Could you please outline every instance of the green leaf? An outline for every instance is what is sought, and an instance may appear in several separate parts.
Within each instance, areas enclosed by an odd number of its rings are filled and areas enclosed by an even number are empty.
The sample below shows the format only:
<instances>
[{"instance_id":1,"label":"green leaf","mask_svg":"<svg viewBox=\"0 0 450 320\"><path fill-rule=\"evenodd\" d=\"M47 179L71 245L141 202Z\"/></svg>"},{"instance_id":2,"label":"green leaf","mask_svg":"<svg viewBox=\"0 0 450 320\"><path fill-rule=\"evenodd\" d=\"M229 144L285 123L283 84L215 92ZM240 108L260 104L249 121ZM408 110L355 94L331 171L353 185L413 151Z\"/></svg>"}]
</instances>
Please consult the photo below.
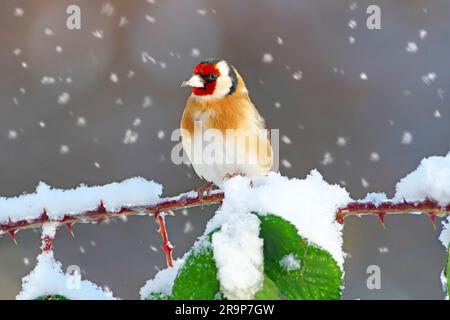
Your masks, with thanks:
<instances>
[{"instance_id":1,"label":"green leaf","mask_svg":"<svg viewBox=\"0 0 450 320\"><path fill-rule=\"evenodd\" d=\"M192 252L184 264L179 271L174 283L172 293L174 299L177 300L187 299L204 300L212 300L216 298L220 289L220 285L217 276L217 268L214 261L212 248L208 246L208 248Z\"/></svg>"},{"instance_id":2,"label":"green leaf","mask_svg":"<svg viewBox=\"0 0 450 320\"><path fill-rule=\"evenodd\" d=\"M42 295L35 299L36 300L71 300L61 295Z\"/></svg>"},{"instance_id":3,"label":"green leaf","mask_svg":"<svg viewBox=\"0 0 450 320\"><path fill-rule=\"evenodd\" d=\"M298 235L296 227L287 221L277 216L271 215L259 215L261 226L260 236L264 239L264 267L266 275L275 283L281 293L289 299L307 300L318 299L341 299L341 293L343 273L330 253L310 243ZM288 270L280 261L289 255L296 258L299 264L299 268Z\"/></svg>"},{"instance_id":4,"label":"green leaf","mask_svg":"<svg viewBox=\"0 0 450 320\"><path fill-rule=\"evenodd\" d=\"M279 300L281 295L281 294L276 284L266 275L264 275L264 282L262 290L256 293L254 300Z\"/></svg>"}]
</instances>

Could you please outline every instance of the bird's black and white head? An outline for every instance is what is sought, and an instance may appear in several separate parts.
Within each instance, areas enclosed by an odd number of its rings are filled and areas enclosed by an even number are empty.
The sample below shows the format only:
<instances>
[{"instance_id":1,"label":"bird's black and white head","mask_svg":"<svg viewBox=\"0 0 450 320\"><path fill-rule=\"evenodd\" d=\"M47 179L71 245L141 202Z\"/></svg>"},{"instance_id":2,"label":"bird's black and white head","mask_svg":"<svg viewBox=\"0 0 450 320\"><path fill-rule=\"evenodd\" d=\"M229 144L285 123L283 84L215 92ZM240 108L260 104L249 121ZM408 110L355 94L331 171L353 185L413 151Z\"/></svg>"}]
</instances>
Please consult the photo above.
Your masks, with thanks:
<instances>
[{"instance_id":1,"label":"bird's black and white head","mask_svg":"<svg viewBox=\"0 0 450 320\"><path fill-rule=\"evenodd\" d=\"M238 83L238 79L234 67L224 60L214 59L208 59L195 66L192 77L188 80L182 83L182 87L192 87L192 96L203 99L220 99L232 94L235 92Z\"/></svg>"}]
</instances>

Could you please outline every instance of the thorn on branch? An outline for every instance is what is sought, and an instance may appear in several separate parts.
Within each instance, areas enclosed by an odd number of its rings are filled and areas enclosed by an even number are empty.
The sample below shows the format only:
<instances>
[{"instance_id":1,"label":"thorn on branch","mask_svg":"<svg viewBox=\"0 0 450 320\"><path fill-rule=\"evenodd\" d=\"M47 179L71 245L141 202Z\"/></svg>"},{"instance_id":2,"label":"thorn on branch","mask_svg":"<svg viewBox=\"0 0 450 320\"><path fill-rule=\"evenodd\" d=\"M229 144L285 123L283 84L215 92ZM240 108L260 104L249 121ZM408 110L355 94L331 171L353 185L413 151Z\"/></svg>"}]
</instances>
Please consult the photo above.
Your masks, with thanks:
<instances>
[{"instance_id":1,"label":"thorn on branch","mask_svg":"<svg viewBox=\"0 0 450 320\"><path fill-rule=\"evenodd\" d=\"M16 246L18 243L15 235L17 231L17 230L12 230L8 232L10 237Z\"/></svg>"},{"instance_id":2,"label":"thorn on branch","mask_svg":"<svg viewBox=\"0 0 450 320\"><path fill-rule=\"evenodd\" d=\"M67 223L65 224L66 228L70 234L74 239L75 236L74 231L71 223Z\"/></svg>"},{"instance_id":3,"label":"thorn on branch","mask_svg":"<svg viewBox=\"0 0 450 320\"><path fill-rule=\"evenodd\" d=\"M336 220L339 224L344 225L345 222L344 217L342 214L337 214L336 216Z\"/></svg>"},{"instance_id":4,"label":"thorn on branch","mask_svg":"<svg viewBox=\"0 0 450 320\"><path fill-rule=\"evenodd\" d=\"M386 229L385 222L385 214L383 211L382 213L378 213L378 216L380 223L384 229Z\"/></svg>"},{"instance_id":5,"label":"thorn on branch","mask_svg":"<svg viewBox=\"0 0 450 320\"><path fill-rule=\"evenodd\" d=\"M430 213L427 213L428 217L429 217L431 222L434 229L435 230L437 230L436 221L436 214L432 212L428 212Z\"/></svg>"}]
</instances>

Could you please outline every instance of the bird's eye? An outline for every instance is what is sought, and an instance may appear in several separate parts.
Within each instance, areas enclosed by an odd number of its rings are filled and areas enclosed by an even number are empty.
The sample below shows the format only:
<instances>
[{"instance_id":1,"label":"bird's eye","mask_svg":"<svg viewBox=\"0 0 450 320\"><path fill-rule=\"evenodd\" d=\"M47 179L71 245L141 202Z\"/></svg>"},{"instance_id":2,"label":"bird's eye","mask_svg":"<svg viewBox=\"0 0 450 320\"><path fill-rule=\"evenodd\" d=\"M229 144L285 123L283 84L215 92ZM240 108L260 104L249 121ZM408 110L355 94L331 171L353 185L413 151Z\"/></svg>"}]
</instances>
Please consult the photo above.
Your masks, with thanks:
<instances>
[{"instance_id":1,"label":"bird's eye","mask_svg":"<svg viewBox=\"0 0 450 320\"><path fill-rule=\"evenodd\" d=\"M217 80L218 76L216 74L212 73L213 74L209 74L205 79L208 83L209 82Z\"/></svg>"}]
</instances>

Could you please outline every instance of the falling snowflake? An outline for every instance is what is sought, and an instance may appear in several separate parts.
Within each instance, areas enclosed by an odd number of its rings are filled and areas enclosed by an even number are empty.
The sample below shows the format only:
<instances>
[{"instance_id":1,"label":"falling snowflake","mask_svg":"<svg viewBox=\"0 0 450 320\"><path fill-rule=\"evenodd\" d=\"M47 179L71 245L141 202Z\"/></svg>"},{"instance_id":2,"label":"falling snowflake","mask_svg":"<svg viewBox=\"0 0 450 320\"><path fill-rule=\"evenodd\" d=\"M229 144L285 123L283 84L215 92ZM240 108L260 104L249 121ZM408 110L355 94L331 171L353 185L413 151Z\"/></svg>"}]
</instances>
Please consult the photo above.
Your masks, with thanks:
<instances>
[{"instance_id":1,"label":"falling snowflake","mask_svg":"<svg viewBox=\"0 0 450 320\"><path fill-rule=\"evenodd\" d=\"M413 139L413 136L411 132L404 132L402 138L401 143L402 141L402 144L408 145L412 143Z\"/></svg>"},{"instance_id":2,"label":"falling snowflake","mask_svg":"<svg viewBox=\"0 0 450 320\"><path fill-rule=\"evenodd\" d=\"M439 110L435 109L437 110L435 110L433 115L435 116L433 117L440 118L441 118L441 114Z\"/></svg>"},{"instance_id":3,"label":"falling snowflake","mask_svg":"<svg viewBox=\"0 0 450 320\"><path fill-rule=\"evenodd\" d=\"M83 117L78 117L77 120L76 125L80 127L82 127L86 126L87 122L85 118Z\"/></svg>"},{"instance_id":4,"label":"falling snowflake","mask_svg":"<svg viewBox=\"0 0 450 320\"><path fill-rule=\"evenodd\" d=\"M47 36L53 36L54 34L53 30L49 28L45 28L44 30L44 34Z\"/></svg>"},{"instance_id":5,"label":"falling snowflake","mask_svg":"<svg viewBox=\"0 0 450 320\"><path fill-rule=\"evenodd\" d=\"M42 76L44 77L41 80L41 84L51 84L55 83L55 78L46 76Z\"/></svg>"},{"instance_id":6,"label":"falling snowflake","mask_svg":"<svg viewBox=\"0 0 450 320\"><path fill-rule=\"evenodd\" d=\"M122 16L121 18L120 16L119 27L123 27L127 25L128 25L128 20L126 16Z\"/></svg>"},{"instance_id":7,"label":"falling snowflake","mask_svg":"<svg viewBox=\"0 0 450 320\"><path fill-rule=\"evenodd\" d=\"M348 23L349 28L354 29L357 27L357 24L355 20L350 20Z\"/></svg>"},{"instance_id":8,"label":"falling snowflake","mask_svg":"<svg viewBox=\"0 0 450 320\"><path fill-rule=\"evenodd\" d=\"M145 96L142 103L142 108L145 109L151 107L153 104L153 102L150 96Z\"/></svg>"},{"instance_id":9,"label":"falling snowflake","mask_svg":"<svg viewBox=\"0 0 450 320\"><path fill-rule=\"evenodd\" d=\"M70 148L66 145L61 145L59 151L60 154L64 155L69 153L70 152Z\"/></svg>"},{"instance_id":10,"label":"falling snowflake","mask_svg":"<svg viewBox=\"0 0 450 320\"><path fill-rule=\"evenodd\" d=\"M183 232L184 234L188 234L193 232L194 228L191 222L189 221L187 221L184 227Z\"/></svg>"},{"instance_id":11,"label":"falling snowflake","mask_svg":"<svg viewBox=\"0 0 450 320\"><path fill-rule=\"evenodd\" d=\"M18 138L18 134L17 131L13 130L9 130L8 135L8 139L13 140L17 139Z\"/></svg>"},{"instance_id":12,"label":"falling snowflake","mask_svg":"<svg viewBox=\"0 0 450 320\"><path fill-rule=\"evenodd\" d=\"M337 140L336 144L338 145L336 146L342 146L340 147L347 145L347 138L343 137L338 137Z\"/></svg>"},{"instance_id":13,"label":"falling snowflake","mask_svg":"<svg viewBox=\"0 0 450 320\"><path fill-rule=\"evenodd\" d=\"M151 56L146 52L142 52L141 55L141 59L143 63L147 64L148 61L149 63L149 61L153 63L154 64L156 64L156 59Z\"/></svg>"},{"instance_id":14,"label":"falling snowflake","mask_svg":"<svg viewBox=\"0 0 450 320\"><path fill-rule=\"evenodd\" d=\"M204 9L197 9L196 12L201 15L203 16L206 15L207 11Z\"/></svg>"},{"instance_id":15,"label":"falling snowflake","mask_svg":"<svg viewBox=\"0 0 450 320\"><path fill-rule=\"evenodd\" d=\"M322 165L325 166L332 164L334 161L334 160L330 152L325 152L325 153L321 162Z\"/></svg>"},{"instance_id":16,"label":"falling snowflake","mask_svg":"<svg viewBox=\"0 0 450 320\"><path fill-rule=\"evenodd\" d=\"M262 58L262 62L265 63L272 63L273 61L273 56L269 53L264 53Z\"/></svg>"},{"instance_id":17,"label":"falling snowflake","mask_svg":"<svg viewBox=\"0 0 450 320\"><path fill-rule=\"evenodd\" d=\"M45 128L46 126L46 125L42 120L41 122L40 120L39 125L41 128Z\"/></svg>"},{"instance_id":18,"label":"falling snowflake","mask_svg":"<svg viewBox=\"0 0 450 320\"><path fill-rule=\"evenodd\" d=\"M436 73L431 72L423 76L422 77L422 81L427 85L431 84L436 78Z\"/></svg>"},{"instance_id":19,"label":"falling snowflake","mask_svg":"<svg viewBox=\"0 0 450 320\"><path fill-rule=\"evenodd\" d=\"M282 159L281 162L282 165L286 168L291 168L292 166L290 162L286 159Z\"/></svg>"},{"instance_id":20,"label":"falling snowflake","mask_svg":"<svg viewBox=\"0 0 450 320\"><path fill-rule=\"evenodd\" d=\"M412 42L408 42L406 47L406 51L409 53L414 53L418 51L418 47L416 43Z\"/></svg>"},{"instance_id":21,"label":"falling snowflake","mask_svg":"<svg viewBox=\"0 0 450 320\"><path fill-rule=\"evenodd\" d=\"M285 42L284 41L281 37L277 36L276 41L277 39L277 44L281 45Z\"/></svg>"},{"instance_id":22,"label":"falling snowflake","mask_svg":"<svg viewBox=\"0 0 450 320\"><path fill-rule=\"evenodd\" d=\"M133 131L129 129L127 131L126 129L124 140L123 138L123 143L126 144L133 144L137 142L138 138L138 133Z\"/></svg>"},{"instance_id":23,"label":"falling snowflake","mask_svg":"<svg viewBox=\"0 0 450 320\"><path fill-rule=\"evenodd\" d=\"M289 145L293 143L292 142L290 138L288 136L284 135L281 137L281 139L284 143Z\"/></svg>"},{"instance_id":24,"label":"falling snowflake","mask_svg":"<svg viewBox=\"0 0 450 320\"><path fill-rule=\"evenodd\" d=\"M385 254L389 252L389 249L386 247L379 247L378 249L381 254Z\"/></svg>"},{"instance_id":25,"label":"falling snowflake","mask_svg":"<svg viewBox=\"0 0 450 320\"><path fill-rule=\"evenodd\" d=\"M297 70L299 71L294 72L292 76L294 80L302 80L303 76L303 72L301 70Z\"/></svg>"},{"instance_id":26,"label":"falling snowflake","mask_svg":"<svg viewBox=\"0 0 450 320\"><path fill-rule=\"evenodd\" d=\"M355 43L355 38L351 36L349 38L349 43L351 44Z\"/></svg>"},{"instance_id":27,"label":"falling snowflake","mask_svg":"<svg viewBox=\"0 0 450 320\"><path fill-rule=\"evenodd\" d=\"M66 92L62 92L58 98L58 104L63 105L67 104L70 100L70 94Z\"/></svg>"},{"instance_id":28,"label":"falling snowflake","mask_svg":"<svg viewBox=\"0 0 450 320\"><path fill-rule=\"evenodd\" d=\"M363 188L367 189L369 187L369 183L364 177L362 178L361 179L361 183L363 187Z\"/></svg>"},{"instance_id":29,"label":"falling snowflake","mask_svg":"<svg viewBox=\"0 0 450 320\"><path fill-rule=\"evenodd\" d=\"M97 168L100 168L101 167L99 163L98 162L94 162L94 166Z\"/></svg>"},{"instance_id":30,"label":"falling snowflake","mask_svg":"<svg viewBox=\"0 0 450 320\"><path fill-rule=\"evenodd\" d=\"M159 130L157 134L158 139L160 139L160 140L164 138L165 136L165 132L163 130Z\"/></svg>"},{"instance_id":31,"label":"falling snowflake","mask_svg":"<svg viewBox=\"0 0 450 320\"><path fill-rule=\"evenodd\" d=\"M420 39L424 39L427 35L427 31L422 29L423 30L420 30L419 36L420 34Z\"/></svg>"},{"instance_id":32,"label":"falling snowflake","mask_svg":"<svg viewBox=\"0 0 450 320\"><path fill-rule=\"evenodd\" d=\"M378 153L376 152L371 152L369 160L372 162L378 162L380 159L380 157Z\"/></svg>"},{"instance_id":33,"label":"falling snowflake","mask_svg":"<svg viewBox=\"0 0 450 320\"><path fill-rule=\"evenodd\" d=\"M114 13L114 6L110 3L108 2L103 4L100 13L101 15L112 16Z\"/></svg>"},{"instance_id":34,"label":"falling snowflake","mask_svg":"<svg viewBox=\"0 0 450 320\"><path fill-rule=\"evenodd\" d=\"M119 80L118 76L116 75L118 74L112 73L110 75L110 81L114 83L117 83Z\"/></svg>"},{"instance_id":35,"label":"falling snowflake","mask_svg":"<svg viewBox=\"0 0 450 320\"><path fill-rule=\"evenodd\" d=\"M369 79L368 78L366 74L365 73L361 73L360 75L360 79L365 80Z\"/></svg>"},{"instance_id":36,"label":"falling snowflake","mask_svg":"<svg viewBox=\"0 0 450 320\"><path fill-rule=\"evenodd\" d=\"M14 16L17 17L23 17L24 13L24 10L22 8L18 7L16 7L14 11Z\"/></svg>"},{"instance_id":37,"label":"falling snowflake","mask_svg":"<svg viewBox=\"0 0 450 320\"><path fill-rule=\"evenodd\" d=\"M101 30L96 30L92 32L93 36L99 39L102 39L103 37L104 32Z\"/></svg>"},{"instance_id":38,"label":"falling snowflake","mask_svg":"<svg viewBox=\"0 0 450 320\"><path fill-rule=\"evenodd\" d=\"M133 122L133 126L136 127L138 127L142 122L140 118L135 118Z\"/></svg>"},{"instance_id":39,"label":"falling snowflake","mask_svg":"<svg viewBox=\"0 0 450 320\"><path fill-rule=\"evenodd\" d=\"M191 53L191 57L196 58L200 57L201 54L199 49L197 48L192 48Z\"/></svg>"},{"instance_id":40,"label":"falling snowflake","mask_svg":"<svg viewBox=\"0 0 450 320\"><path fill-rule=\"evenodd\" d=\"M281 103L279 102L275 102L274 106L276 107L274 108L280 109L281 107Z\"/></svg>"},{"instance_id":41,"label":"falling snowflake","mask_svg":"<svg viewBox=\"0 0 450 320\"><path fill-rule=\"evenodd\" d=\"M151 23L155 23L156 21L156 20L153 16L147 15L145 17L147 21L149 21Z\"/></svg>"}]
</instances>

